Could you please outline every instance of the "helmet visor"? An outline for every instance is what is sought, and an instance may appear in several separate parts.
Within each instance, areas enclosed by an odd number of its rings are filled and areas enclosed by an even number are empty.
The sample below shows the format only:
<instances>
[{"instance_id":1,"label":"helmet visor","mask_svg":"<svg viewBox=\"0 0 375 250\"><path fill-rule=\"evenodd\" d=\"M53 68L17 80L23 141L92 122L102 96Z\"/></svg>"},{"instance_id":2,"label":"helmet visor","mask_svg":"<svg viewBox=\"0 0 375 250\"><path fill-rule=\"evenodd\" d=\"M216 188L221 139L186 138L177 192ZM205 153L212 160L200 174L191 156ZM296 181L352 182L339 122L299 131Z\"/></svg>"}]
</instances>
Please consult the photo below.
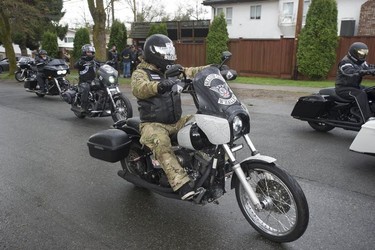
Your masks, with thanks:
<instances>
[{"instance_id":1,"label":"helmet visor","mask_svg":"<svg viewBox=\"0 0 375 250\"><path fill-rule=\"evenodd\" d=\"M366 49L360 49L356 51L358 52L357 53L358 59L365 59L368 54L368 51L370 50Z\"/></svg>"},{"instance_id":2,"label":"helmet visor","mask_svg":"<svg viewBox=\"0 0 375 250\"><path fill-rule=\"evenodd\" d=\"M166 45L165 47L157 46L153 46L156 53L158 53L166 60L173 61L177 59L176 52L175 54L175 49L172 43L168 43L164 44Z\"/></svg>"}]
</instances>

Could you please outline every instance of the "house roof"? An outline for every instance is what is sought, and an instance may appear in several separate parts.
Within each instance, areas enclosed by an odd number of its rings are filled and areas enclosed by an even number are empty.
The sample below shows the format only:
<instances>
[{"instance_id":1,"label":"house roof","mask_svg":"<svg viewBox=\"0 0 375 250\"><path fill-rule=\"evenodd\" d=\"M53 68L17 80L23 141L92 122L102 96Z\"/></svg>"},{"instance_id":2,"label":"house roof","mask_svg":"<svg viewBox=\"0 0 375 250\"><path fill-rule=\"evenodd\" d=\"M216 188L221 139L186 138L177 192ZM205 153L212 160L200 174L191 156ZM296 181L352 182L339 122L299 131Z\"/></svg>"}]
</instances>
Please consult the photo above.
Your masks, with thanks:
<instances>
[{"instance_id":1,"label":"house roof","mask_svg":"<svg viewBox=\"0 0 375 250\"><path fill-rule=\"evenodd\" d=\"M220 4L235 3L251 2L268 1L266 0L204 0L202 4L204 5L208 5L208 6L216 4Z\"/></svg>"}]
</instances>

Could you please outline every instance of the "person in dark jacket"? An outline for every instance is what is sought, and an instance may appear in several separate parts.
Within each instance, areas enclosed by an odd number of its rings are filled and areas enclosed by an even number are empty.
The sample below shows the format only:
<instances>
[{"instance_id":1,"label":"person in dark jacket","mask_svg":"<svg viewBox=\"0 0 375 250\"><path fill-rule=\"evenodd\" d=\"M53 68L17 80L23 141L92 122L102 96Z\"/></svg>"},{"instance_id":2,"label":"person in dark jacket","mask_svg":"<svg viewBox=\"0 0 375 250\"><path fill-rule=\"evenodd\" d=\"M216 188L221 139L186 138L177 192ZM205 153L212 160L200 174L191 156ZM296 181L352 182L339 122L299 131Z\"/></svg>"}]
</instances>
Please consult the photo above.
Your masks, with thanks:
<instances>
[{"instance_id":1,"label":"person in dark jacket","mask_svg":"<svg viewBox=\"0 0 375 250\"><path fill-rule=\"evenodd\" d=\"M43 71L45 65L51 60L49 56L48 55L46 50L40 50L35 60L35 64L37 65L37 74L36 76L37 82L39 86L39 91L37 91L41 94L45 94L47 93L46 84L46 79L45 75Z\"/></svg>"},{"instance_id":2,"label":"person in dark jacket","mask_svg":"<svg viewBox=\"0 0 375 250\"><path fill-rule=\"evenodd\" d=\"M74 67L79 70L79 91L81 95L81 112L86 112L88 107L88 96L90 89L91 82L96 78L96 72L100 65L100 63L94 60L95 56L95 48L90 44L83 45L81 50L82 54L79 60L75 63Z\"/></svg>"},{"instance_id":3,"label":"person in dark jacket","mask_svg":"<svg viewBox=\"0 0 375 250\"><path fill-rule=\"evenodd\" d=\"M131 67L132 57L132 53L130 45L126 45L125 49L121 52L122 61L123 65L123 77L126 78L130 78L131 76Z\"/></svg>"},{"instance_id":4,"label":"person in dark jacket","mask_svg":"<svg viewBox=\"0 0 375 250\"><path fill-rule=\"evenodd\" d=\"M118 54L117 49L115 45L113 45L111 49L108 52L108 60L112 63L114 68L117 70L118 70Z\"/></svg>"},{"instance_id":5,"label":"person in dark jacket","mask_svg":"<svg viewBox=\"0 0 375 250\"><path fill-rule=\"evenodd\" d=\"M373 115L371 111L369 106L367 94L364 90L364 86L361 85L362 77L370 72L375 68L375 66L366 62L366 58L368 54L368 49L367 45L361 42L356 42L351 45L347 54L340 62L338 65L335 87L336 93L341 97L345 99L351 100L355 100L359 108L360 115L365 123L369 118L373 119Z\"/></svg>"},{"instance_id":6,"label":"person in dark jacket","mask_svg":"<svg viewBox=\"0 0 375 250\"><path fill-rule=\"evenodd\" d=\"M172 42L166 35L156 34L147 38L145 42L144 49L143 58L137 68L133 73L131 79L132 93L138 99L138 103L141 122L140 128L141 134L140 142L150 148L161 165L168 179L170 185L174 191L178 192L183 200L192 199L195 193L192 188L190 178L179 163L171 147L171 142L170 137L178 132L191 117L191 115L182 116L182 111L180 94L171 92L172 87L180 80L176 79L173 80L165 77L164 74L168 66L173 65L176 58L175 49ZM188 77L191 77L207 66L187 68L180 68L185 72Z\"/></svg>"}]
</instances>

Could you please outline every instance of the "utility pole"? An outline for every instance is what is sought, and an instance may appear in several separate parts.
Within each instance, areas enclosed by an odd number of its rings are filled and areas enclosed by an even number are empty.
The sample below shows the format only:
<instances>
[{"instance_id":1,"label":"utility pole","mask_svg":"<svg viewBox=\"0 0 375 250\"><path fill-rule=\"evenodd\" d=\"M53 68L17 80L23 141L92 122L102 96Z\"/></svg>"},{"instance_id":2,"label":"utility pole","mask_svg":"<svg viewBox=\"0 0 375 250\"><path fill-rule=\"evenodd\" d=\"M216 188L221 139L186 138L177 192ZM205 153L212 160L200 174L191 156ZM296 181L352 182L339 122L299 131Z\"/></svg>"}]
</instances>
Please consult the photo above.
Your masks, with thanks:
<instances>
[{"instance_id":1,"label":"utility pole","mask_svg":"<svg viewBox=\"0 0 375 250\"><path fill-rule=\"evenodd\" d=\"M293 51L292 71L292 78L293 80L297 80L298 78L298 73L297 56L298 40L299 36L302 26L303 10L304 0L299 0L298 3L297 16L295 32L294 44Z\"/></svg>"}]
</instances>

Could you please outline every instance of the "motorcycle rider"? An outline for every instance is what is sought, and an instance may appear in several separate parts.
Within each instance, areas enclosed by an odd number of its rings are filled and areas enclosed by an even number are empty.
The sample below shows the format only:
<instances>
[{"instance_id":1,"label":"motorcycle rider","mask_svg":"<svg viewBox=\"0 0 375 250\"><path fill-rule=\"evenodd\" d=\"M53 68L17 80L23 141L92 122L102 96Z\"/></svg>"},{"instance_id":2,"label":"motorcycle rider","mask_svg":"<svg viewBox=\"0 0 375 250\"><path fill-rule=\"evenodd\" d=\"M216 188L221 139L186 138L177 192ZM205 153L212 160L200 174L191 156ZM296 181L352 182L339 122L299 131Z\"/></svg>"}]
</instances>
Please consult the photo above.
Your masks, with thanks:
<instances>
[{"instance_id":1,"label":"motorcycle rider","mask_svg":"<svg viewBox=\"0 0 375 250\"><path fill-rule=\"evenodd\" d=\"M88 98L91 82L95 79L96 75L96 70L100 67L100 63L94 60L95 56L95 48L90 44L86 44L82 46L81 51L82 53L80 59L76 62L74 66L79 72L79 91L81 95L81 112L87 112Z\"/></svg>"},{"instance_id":2,"label":"motorcycle rider","mask_svg":"<svg viewBox=\"0 0 375 250\"><path fill-rule=\"evenodd\" d=\"M45 94L47 92L45 84L46 78L44 72L43 73L44 65L45 65L51 60L47 53L47 51L42 49L42 50L39 51L38 55L35 60L35 64L37 65L37 74L36 76L37 82L39 86L39 91L37 91L41 94Z\"/></svg>"},{"instance_id":3,"label":"motorcycle rider","mask_svg":"<svg viewBox=\"0 0 375 250\"><path fill-rule=\"evenodd\" d=\"M195 193L192 188L189 176L181 166L171 148L171 143L170 136L175 135L191 117L191 115L182 116L182 111L180 93L170 92L172 88L179 81L175 76L174 79L166 78L164 73L169 66L173 65L176 59L175 48L172 41L166 36L161 34L154 34L147 38L144 45L143 57L137 68L133 73L131 79L132 93L137 99L141 122L140 128L141 134L140 142L150 148L161 165L168 179L170 185L174 191L178 191L182 200L191 199ZM198 72L208 66L187 68L183 68L179 65L181 70L185 72L188 77L192 77Z\"/></svg>"},{"instance_id":4,"label":"motorcycle rider","mask_svg":"<svg viewBox=\"0 0 375 250\"><path fill-rule=\"evenodd\" d=\"M336 93L341 97L345 99L352 100L354 99L358 105L363 122L365 122L370 119L375 119L372 115L369 105L368 100L367 93L364 91L365 87L361 85L362 77L367 74L368 71L375 68L375 65L369 64L365 61L369 51L367 45L361 42L354 42L349 48L347 55L342 59L338 65L335 87Z\"/></svg>"}]
</instances>

